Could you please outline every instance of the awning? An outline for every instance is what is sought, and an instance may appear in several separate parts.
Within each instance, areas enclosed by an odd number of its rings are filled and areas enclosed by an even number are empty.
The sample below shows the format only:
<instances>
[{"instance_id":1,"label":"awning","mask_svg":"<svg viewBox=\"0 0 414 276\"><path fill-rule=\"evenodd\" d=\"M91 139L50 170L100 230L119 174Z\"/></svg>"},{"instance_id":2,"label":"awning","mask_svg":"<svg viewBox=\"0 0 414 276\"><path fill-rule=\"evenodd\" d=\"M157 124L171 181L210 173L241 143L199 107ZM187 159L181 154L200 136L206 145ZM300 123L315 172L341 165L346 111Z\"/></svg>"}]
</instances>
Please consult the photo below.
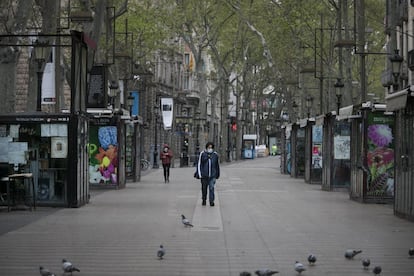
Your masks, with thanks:
<instances>
[{"instance_id":1,"label":"awning","mask_svg":"<svg viewBox=\"0 0 414 276\"><path fill-rule=\"evenodd\" d=\"M323 125L324 123L324 121L325 115L320 115L316 117L315 121L315 125Z\"/></svg>"},{"instance_id":2,"label":"awning","mask_svg":"<svg viewBox=\"0 0 414 276\"><path fill-rule=\"evenodd\" d=\"M404 109L406 106L409 90L408 88L401 91L394 93L391 94L385 98L387 104L386 109L386 111L393 111L401 109Z\"/></svg>"},{"instance_id":3,"label":"awning","mask_svg":"<svg viewBox=\"0 0 414 276\"><path fill-rule=\"evenodd\" d=\"M305 119L301 119L299 122L299 124L301 128L307 126L308 119L306 117Z\"/></svg>"},{"instance_id":4,"label":"awning","mask_svg":"<svg viewBox=\"0 0 414 276\"><path fill-rule=\"evenodd\" d=\"M350 106L343 107L339 109L339 113L337 117L335 118L338 120L343 120L348 119L352 114L353 116L353 110L354 106L352 105L348 105Z\"/></svg>"}]
</instances>

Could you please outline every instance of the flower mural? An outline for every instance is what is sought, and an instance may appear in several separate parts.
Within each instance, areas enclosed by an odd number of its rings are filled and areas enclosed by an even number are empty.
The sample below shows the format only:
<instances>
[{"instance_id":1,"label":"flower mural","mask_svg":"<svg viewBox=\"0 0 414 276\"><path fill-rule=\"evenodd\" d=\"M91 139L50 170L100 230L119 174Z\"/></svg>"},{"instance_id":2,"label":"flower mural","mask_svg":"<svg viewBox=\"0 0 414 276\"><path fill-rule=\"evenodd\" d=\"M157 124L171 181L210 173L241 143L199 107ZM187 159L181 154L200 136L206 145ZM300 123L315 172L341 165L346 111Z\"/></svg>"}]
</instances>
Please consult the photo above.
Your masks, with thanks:
<instances>
[{"instance_id":1,"label":"flower mural","mask_svg":"<svg viewBox=\"0 0 414 276\"><path fill-rule=\"evenodd\" d=\"M113 126L92 126L90 132L89 157L89 166L90 184L108 184L112 185L117 184L118 153L117 142L117 129Z\"/></svg>"},{"instance_id":2,"label":"flower mural","mask_svg":"<svg viewBox=\"0 0 414 276\"><path fill-rule=\"evenodd\" d=\"M372 124L368 126L367 132L368 140L367 163L370 173L370 180L368 186L368 195L377 196L393 196L393 190L394 180L393 176L394 164L393 133L392 129L389 124ZM378 120L379 117L374 117Z\"/></svg>"},{"instance_id":3,"label":"flower mural","mask_svg":"<svg viewBox=\"0 0 414 276\"><path fill-rule=\"evenodd\" d=\"M391 128L387 125L380 124L376 124L374 125L370 125L368 128L368 137L372 143L376 146L381 147L385 147L392 143L393 137L393 136Z\"/></svg>"}]
</instances>

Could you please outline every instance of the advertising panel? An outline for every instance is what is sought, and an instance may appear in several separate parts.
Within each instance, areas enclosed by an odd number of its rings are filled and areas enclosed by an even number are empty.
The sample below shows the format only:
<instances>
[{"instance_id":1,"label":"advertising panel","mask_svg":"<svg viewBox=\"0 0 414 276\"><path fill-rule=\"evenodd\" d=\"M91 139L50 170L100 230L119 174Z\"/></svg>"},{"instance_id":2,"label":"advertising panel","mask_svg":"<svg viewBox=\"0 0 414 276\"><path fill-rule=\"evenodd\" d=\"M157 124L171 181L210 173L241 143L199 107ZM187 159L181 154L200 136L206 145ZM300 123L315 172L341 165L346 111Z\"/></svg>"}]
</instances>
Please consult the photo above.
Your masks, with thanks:
<instances>
[{"instance_id":1,"label":"advertising panel","mask_svg":"<svg viewBox=\"0 0 414 276\"><path fill-rule=\"evenodd\" d=\"M368 116L367 139L367 164L369 171L369 181L367 181L367 196L394 196L394 143L393 118L390 116L386 116L381 113L372 113Z\"/></svg>"}]
</instances>

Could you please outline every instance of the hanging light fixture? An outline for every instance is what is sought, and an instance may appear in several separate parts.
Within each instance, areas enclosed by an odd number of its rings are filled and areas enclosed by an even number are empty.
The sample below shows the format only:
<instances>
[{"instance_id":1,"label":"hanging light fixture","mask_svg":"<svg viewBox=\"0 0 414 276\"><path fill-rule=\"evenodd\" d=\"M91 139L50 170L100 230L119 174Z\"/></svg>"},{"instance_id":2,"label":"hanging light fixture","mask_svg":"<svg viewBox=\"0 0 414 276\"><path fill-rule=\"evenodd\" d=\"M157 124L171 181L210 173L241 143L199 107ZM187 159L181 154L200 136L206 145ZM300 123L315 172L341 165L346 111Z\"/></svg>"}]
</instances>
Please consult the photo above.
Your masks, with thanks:
<instances>
[{"instance_id":1,"label":"hanging light fixture","mask_svg":"<svg viewBox=\"0 0 414 276\"><path fill-rule=\"evenodd\" d=\"M342 91L343 86L344 88L344 83L343 83L341 78L337 78L337 82L334 84L336 97L337 99L337 114L339 114L339 110L341 105Z\"/></svg>"},{"instance_id":2,"label":"hanging light fixture","mask_svg":"<svg viewBox=\"0 0 414 276\"><path fill-rule=\"evenodd\" d=\"M401 68L401 64L403 61L403 57L399 55L399 51L400 50L396 49L394 50L394 54L389 57L391 64L392 74L394 78L394 90L397 90L398 88L398 78L400 74Z\"/></svg>"},{"instance_id":3,"label":"hanging light fixture","mask_svg":"<svg viewBox=\"0 0 414 276\"><path fill-rule=\"evenodd\" d=\"M49 42L47 41L40 41L38 38L34 43L34 49L35 59L38 65L37 74L38 79L37 82L38 85L37 90L37 100L36 109L37 111L41 111L41 103L42 99L41 98L42 86L43 70L43 66L49 54Z\"/></svg>"}]
</instances>

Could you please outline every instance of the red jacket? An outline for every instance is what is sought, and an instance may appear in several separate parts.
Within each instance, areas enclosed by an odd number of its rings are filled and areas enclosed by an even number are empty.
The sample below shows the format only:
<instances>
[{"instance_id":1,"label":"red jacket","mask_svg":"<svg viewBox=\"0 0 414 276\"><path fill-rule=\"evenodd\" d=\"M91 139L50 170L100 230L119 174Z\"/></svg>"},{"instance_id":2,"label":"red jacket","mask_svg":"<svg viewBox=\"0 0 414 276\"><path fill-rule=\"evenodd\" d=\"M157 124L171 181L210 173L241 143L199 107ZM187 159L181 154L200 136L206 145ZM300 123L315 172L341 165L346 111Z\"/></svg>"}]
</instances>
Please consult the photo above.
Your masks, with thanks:
<instances>
[{"instance_id":1,"label":"red jacket","mask_svg":"<svg viewBox=\"0 0 414 276\"><path fill-rule=\"evenodd\" d=\"M173 153L169 146L166 143L161 150L160 155L160 159L162 160L162 164L171 164L171 161L173 157ZM168 150L166 153L164 150L166 147Z\"/></svg>"}]
</instances>

